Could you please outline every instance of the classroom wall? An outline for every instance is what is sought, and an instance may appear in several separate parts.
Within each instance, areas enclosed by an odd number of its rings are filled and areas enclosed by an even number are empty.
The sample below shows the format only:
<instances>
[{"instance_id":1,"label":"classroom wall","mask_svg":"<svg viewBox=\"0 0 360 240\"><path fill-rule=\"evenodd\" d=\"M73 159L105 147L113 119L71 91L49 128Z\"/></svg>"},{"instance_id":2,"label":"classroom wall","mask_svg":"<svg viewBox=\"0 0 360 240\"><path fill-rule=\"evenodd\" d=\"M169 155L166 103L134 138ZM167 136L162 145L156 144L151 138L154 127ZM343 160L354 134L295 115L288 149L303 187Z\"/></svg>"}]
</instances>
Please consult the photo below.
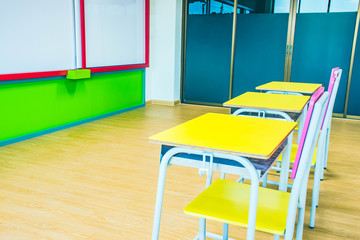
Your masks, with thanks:
<instances>
[{"instance_id":1,"label":"classroom wall","mask_svg":"<svg viewBox=\"0 0 360 240\"><path fill-rule=\"evenodd\" d=\"M175 101L180 99L180 84L181 62L181 34L182 12L182 0L150 0L150 65L146 72L146 101L151 100Z\"/></svg>"},{"instance_id":2,"label":"classroom wall","mask_svg":"<svg viewBox=\"0 0 360 240\"><path fill-rule=\"evenodd\" d=\"M12 76L2 75L0 80L0 107L1 111L0 126L0 146L83 123L144 106L145 98L145 69L98 73L92 73L90 78L77 80L67 80L65 76L67 70L81 67L82 47L80 29L80 0L47 1L41 0L32 1L20 0L1 4L4 19L8 18L13 21L0 27L1 32L8 32L7 36L2 42L0 50L11 49L3 57L3 70L0 66L0 74L41 72L41 73ZM144 42L143 21L145 21L143 14L144 10L140 0L122 1L127 3L115 3L111 0L105 1L85 1L86 39L87 67L91 66L95 67L136 64L144 67ZM127 24L131 29L121 28L121 33L126 33L127 36L120 45L131 47L124 52L117 48L112 49L115 32L118 38L120 32L110 30L132 19L135 24ZM106 54L105 59L102 63L100 54L95 54L96 62L89 56L100 49ZM106 18L114 8L125 14ZM65 70L60 73L42 73L51 70ZM32 76L58 76L49 78L28 78ZM53 28L61 31L54 37L52 33ZM9 79L17 79L24 75L26 79L3 81ZM29 23L24 27L23 20L27 18ZM101 41L97 37L99 32L103 35ZM141 47L132 47L136 41ZM24 34L29 35L29 39L23 39ZM5 62L9 59L15 59L15 62ZM68 53L65 57L61 57L64 51ZM102 46L105 41L108 48ZM25 4L27 9L21 8Z\"/></svg>"},{"instance_id":3,"label":"classroom wall","mask_svg":"<svg viewBox=\"0 0 360 240\"><path fill-rule=\"evenodd\" d=\"M0 145L5 145L14 142L86 122L139 107L144 105L144 70L116 72L101 74L92 74L91 79L73 80L68 80L63 77L59 77L14 81L0 82L0 107L1 111L0 126L2 126L0 133Z\"/></svg>"}]
</instances>

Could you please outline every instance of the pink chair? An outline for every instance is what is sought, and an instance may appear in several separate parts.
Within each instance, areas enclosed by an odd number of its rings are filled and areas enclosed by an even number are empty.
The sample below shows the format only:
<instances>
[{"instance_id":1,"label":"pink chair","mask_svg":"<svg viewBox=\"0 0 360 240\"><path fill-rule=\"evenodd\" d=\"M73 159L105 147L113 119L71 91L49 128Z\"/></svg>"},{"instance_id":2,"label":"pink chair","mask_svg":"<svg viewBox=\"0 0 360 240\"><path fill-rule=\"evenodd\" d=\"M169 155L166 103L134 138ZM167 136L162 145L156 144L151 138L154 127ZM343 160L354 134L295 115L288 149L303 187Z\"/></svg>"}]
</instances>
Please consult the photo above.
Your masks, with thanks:
<instances>
[{"instance_id":1,"label":"pink chair","mask_svg":"<svg viewBox=\"0 0 360 240\"><path fill-rule=\"evenodd\" d=\"M310 223L309 225L312 229L315 225L315 215L319 200L320 180L323 176L324 167L326 167L327 155L328 154L329 136L331 124L331 119L333 111L334 104L336 97L341 77L342 71L339 67L332 69L330 80L328 88L329 96L327 103L326 110L323 116L319 139L318 144L313 157L312 166L315 167L314 176L313 190L312 195L312 204L311 208ZM296 156L294 158L293 154L291 158L294 162L294 166L292 170L291 176L294 176L297 168L297 162L299 158L299 153L298 149L302 147L303 141L304 136L306 136L306 127L305 125L300 139L299 145L293 144L292 148L292 152L296 152ZM273 184L277 184L277 182L268 181L268 183ZM273 170L278 170L280 169L274 166ZM312 104L310 102L309 111ZM306 116L306 121L309 116Z\"/></svg>"}]
</instances>

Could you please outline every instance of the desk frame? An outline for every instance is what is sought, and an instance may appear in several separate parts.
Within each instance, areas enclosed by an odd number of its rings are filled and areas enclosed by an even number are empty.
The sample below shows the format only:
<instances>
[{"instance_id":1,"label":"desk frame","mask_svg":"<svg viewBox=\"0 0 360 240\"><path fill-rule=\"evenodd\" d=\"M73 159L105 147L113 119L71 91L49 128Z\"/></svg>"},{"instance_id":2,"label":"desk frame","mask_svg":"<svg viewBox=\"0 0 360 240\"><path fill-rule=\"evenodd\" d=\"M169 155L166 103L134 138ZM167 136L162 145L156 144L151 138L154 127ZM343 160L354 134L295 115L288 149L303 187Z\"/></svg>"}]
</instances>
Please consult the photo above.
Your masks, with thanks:
<instances>
[{"instance_id":1,"label":"desk frame","mask_svg":"<svg viewBox=\"0 0 360 240\"><path fill-rule=\"evenodd\" d=\"M288 94L296 94L298 93L307 95L311 95L317 91L321 86L321 84L302 83L292 82L278 82L274 81L276 82L269 82L269 83L258 86L255 88L256 90L265 91L270 91L285 92ZM308 85L308 84L312 85L318 85L317 89L316 87L314 86L312 93L311 91L302 89L299 87L296 89L283 88L275 87L263 87L263 86L271 83L286 84L299 84Z\"/></svg>"},{"instance_id":2,"label":"desk frame","mask_svg":"<svg viewBox=\"0 0 360 240\"><path fill-rule=\"evenodd\" d=\"M300 139L302 131L302 130L305 120L307 113L309 102L304 106L304 107L300 114L299 119L299 124L297 140L297 144L299 144ZM307 95L308 93L285 91L275 90L257 89L261 91L259 92L268 93L276 94L295 95L302 95L306 94ZM287 114L287 112L285 112L290 118L289 114ZM296 120L294 119L293 119L294 121ZM282 111L277 111L280 112Z\"/></svg>"}]
</instances>

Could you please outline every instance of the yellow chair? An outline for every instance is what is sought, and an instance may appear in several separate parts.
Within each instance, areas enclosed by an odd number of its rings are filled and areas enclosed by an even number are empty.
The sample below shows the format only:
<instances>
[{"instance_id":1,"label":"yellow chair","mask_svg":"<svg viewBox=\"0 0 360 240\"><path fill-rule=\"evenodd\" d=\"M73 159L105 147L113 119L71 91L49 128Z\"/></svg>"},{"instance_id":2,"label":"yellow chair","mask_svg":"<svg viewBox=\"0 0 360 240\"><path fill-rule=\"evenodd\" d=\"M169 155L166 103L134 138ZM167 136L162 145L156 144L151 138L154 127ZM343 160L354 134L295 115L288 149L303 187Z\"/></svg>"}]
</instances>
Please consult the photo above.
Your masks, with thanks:
<instances>
[{"instance_id":1,"label":"yellow chair","mask_svg":"<svg viewBox=\"0 0 360 240\"><path fill-rule=\"evenodd\" d=\"M293 164L295 160L296 154L298 148L298 144L292 144L291 155L290 159L290 163ZM311 164L313 166L315 166L316 162L317 147L315 147L315 149ZM282 156L281 154L277 161L280 162L282 161ZM273 168L276 170L279 170L275 168Z\"/></svg>"},{"instance_id":2,"label":"yellow chair","mask_svg":"<svg viewBox=\"0 0 360 240\"><path fill-rule=\"evenodd\" d=\"M249 206L250 189L250 185L226 180L218 179L188 205L184 210L186 214L218 221L243 227L247 227ZM279 235L283 235L285 233L287 213L290 196L290 193L274 190L267 188L259 188L257 212L255 229Z\"/></svg>"},{"instance_id":3,"label":"yellow chair","mask_svg":"<svg viewBox=\"0 0 360 240\"><path fill-rule=\"evenodd\" d=\"M299 131L299 124L300 120L298 120L297 123L297 125L295 129L293 130L295 131Z\"/></svg>"}]
</instances>

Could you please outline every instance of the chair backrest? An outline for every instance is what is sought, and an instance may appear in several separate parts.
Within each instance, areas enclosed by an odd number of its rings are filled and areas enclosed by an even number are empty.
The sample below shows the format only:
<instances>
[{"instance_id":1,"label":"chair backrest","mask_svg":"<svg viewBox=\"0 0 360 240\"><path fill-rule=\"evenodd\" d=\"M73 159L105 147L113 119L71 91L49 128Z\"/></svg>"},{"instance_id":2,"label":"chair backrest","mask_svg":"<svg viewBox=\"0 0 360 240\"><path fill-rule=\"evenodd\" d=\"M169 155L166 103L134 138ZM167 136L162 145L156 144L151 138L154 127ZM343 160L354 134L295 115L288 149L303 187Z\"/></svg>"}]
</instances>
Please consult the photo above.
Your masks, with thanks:
<instances>
[{"instance_id":1,"label":"chair backrest","mask_svg":"<svg viewBox=\"0 0 360 240\"><path fill-rule=\"evenodd\" d=\"M317 102L324 92L324 87L320 87L312 96L310 99L310 101L308 109L303 128L302 129L301 136L298 147L295 159L293 166L292 172L290 178L295 179L296 174L300 159L303 149L305 141L308 131L315 103Z\"/></svg>"},{"instance_id":2,"label":"chair backrest","mask_svg":"<svg viewBox=\"0 0 360 240\"><path fill-rule=\"evenodd\" d=\"M289 202L287 222L286 225L285 239L292 239L294 231L295 220L297 208L299 203L300 195L303 191L306 195L306 188L308 181L309 172L310 172L312 158L314 153L317 140L318 140L320 129L322 122L322 117L325 112L326 107L329 96L328 92L321 93L321 97L312 97L313 101L311 113L310 117L308 121L308 127L307 134L305 134L304 139L302 150L299 157L297 171L292 171L296 176L294 180ZM305 198L302 200L305 201Z\"/></svg>"},{"instance_id":3,"label":"chair backrest","mask_svg":"<svg viewBox=\"0 0 360 240\"><path fill-rule=\"evenodd\" d=\"M325 113L321 128L322 129L327 118L331 118L331 116L333 112L334 103L336 98L337 93L340 80L341 79L342 71L343 70L338 67L334 68L333 67L331 74L328 89L329 95L330 93L329 97Z\"/></svg>"}]
</instances>

